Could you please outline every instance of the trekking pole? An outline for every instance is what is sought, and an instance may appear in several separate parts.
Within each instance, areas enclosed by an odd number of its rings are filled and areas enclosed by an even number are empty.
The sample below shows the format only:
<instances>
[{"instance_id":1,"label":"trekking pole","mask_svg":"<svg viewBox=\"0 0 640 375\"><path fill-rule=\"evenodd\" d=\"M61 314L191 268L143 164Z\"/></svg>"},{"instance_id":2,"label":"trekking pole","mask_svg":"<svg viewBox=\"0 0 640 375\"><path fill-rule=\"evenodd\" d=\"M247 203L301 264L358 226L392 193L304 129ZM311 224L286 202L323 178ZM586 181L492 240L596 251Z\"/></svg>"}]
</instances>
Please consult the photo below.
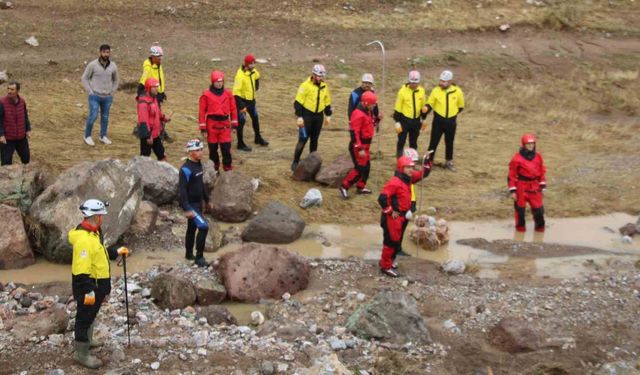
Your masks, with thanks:
<instances>
[{"instance_id":1,"label":"trekking pole","mask_svg":"<svg viewBox=\"0 0 640 375\"><path fill-rule=\"evenodd\" d=\"M375 40L366 44L366 46L371 46L369 45L377 44L380 46L382 54L382 80L380 94L380 98L379 102L382 103L383 101L383 95L385 92L385 63L386 57L384 45L380 40ZM379 123L378 127L378 131L376 151L376 156L380 158L380 144L381 128Z\"/></svg>"},{"instance_id":2,"label":"trekking pole","mask_svg":"<svg viewBox=\"0 0 640 375\"><path fill-rule=\"evenodd\" d=\"M127 276L126 261L126 257L122 256L122 260L124 279L125 302L126 314L127 333L128 343L129 348L130 346L130 327L129 312L128 293Z\"/></svg>"}]
</instances>

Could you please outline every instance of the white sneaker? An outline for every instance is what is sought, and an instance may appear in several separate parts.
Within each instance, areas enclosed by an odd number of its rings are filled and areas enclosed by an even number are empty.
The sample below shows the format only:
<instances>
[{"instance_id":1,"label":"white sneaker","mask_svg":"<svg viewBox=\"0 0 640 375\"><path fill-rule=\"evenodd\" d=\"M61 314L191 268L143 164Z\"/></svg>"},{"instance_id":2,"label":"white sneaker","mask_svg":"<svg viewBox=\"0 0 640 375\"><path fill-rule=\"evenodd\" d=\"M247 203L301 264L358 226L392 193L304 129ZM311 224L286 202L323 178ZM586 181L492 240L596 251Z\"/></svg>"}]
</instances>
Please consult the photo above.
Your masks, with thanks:
<instances>
[{"instance_id":1,"label":"white sneaker","mask_svg":"<svg viewBox=\"0 0 640 375\"><path fill-rule=\"evenodd\" d=\"M95 144L92 138L90 137L86 137L85 139L84 137L84 141L87 145L91 146L95 146Z\"/></svg>"},{"instance_id":2,"label":"white sneaker","mask_svg":"<svg viewBox=\"0 0 640 375\"><path fill-rule=\"evenodd\" d=\"M101 142L105 144L105 145L109 145L112 144L112 141L110 140L105 136L99 138Z\"/></svg>"}]
</instances>

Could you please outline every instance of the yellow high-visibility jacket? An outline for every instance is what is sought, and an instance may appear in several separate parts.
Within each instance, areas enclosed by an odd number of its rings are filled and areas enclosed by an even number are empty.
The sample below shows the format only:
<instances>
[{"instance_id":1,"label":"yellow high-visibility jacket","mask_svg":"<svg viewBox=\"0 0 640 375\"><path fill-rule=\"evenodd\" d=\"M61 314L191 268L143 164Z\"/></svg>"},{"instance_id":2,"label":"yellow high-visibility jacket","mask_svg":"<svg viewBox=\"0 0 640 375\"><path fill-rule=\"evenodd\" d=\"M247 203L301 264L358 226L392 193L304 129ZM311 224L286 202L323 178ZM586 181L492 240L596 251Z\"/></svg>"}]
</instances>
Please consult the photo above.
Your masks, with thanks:
<instances>
[{"instance_id":1,"label":"yellow high-visibility jacket","mask_svg":"<svg viewBox=\"0 0 640 375\"><path fill-rule=\"evenodd\" d=\"M165 79L162 65L152 64L149 58L146 58L143 64L143 72L139 81L140 84L144 85L147 78L156 78L159 82L158 93L165 93Z\"/></svg>"},{"instance_id":2,"label":"yellow high-visibility jacket","mask_svg":"<svg viewBox=\"0 0 640 375\"><path fill-rule=\"evenodd\" d=\"M101 241L100 232L93 232L79 226L69 231L68 236L68 242L73 246L72 265L72 285L74 294L85 294L98 289L107 295L110 291L110 267L109 258L115 259L118 256L115 250L111 255Z\"/></svg>"},{"instance_id":3,"label":"yellow high-visibility jacket","mask_svg":"<svg viewBox=\"0 0 640 375\"><path fill-rule=\"evenodd\" d=\"M311 76L309 79L304 81L299 87L295 100L298 104L311 113L320 113L324 112L327 116L331 116L331 97L328 86L325 82L321 82L319 86L315 84ZM296 107L296 116L302 116L302 113Z\"/></svg>"},{"instance_id":4,"label":"yellow high-visibility jacket","mask_svg":"<svg viewBox=\"0 0 640 375\"><path fill-rule=\"evenodd\" d=\"M414 90L409 87L407 83L400 88L398 92L394 110L395 111L410 119L418 119L421 115L421 109L426 103L426 95L423 87L419 86Z\"/></svg>"},{"instance_id":5,"label":"yellow high-visibility jacket","mask_svg":"<svg viewBox=\"0 0 640 375\"><path fill-rule=\"evenodd\" d=\"M248 71L244 71L243 66L240 66L235 75L233 87L232 91L233 95L249 101L251 100L255 100L255 94L259 87L260 72L255 68Z\"/></svg>"},{"instance_id":6,"label":"yellow high-visibility jacket","mask_svg":"<svg viewBox=\"0 0 640 375\"><path fill-rule=\"evenodd\" d=\"M443 89L439 86L436 86L431 92L427 101L427 104L440 116L444 118L451 118L456 116L465 106L464 99L464 95L460 87L452 84L447 89Z\"/></svg>"}]
</instances>

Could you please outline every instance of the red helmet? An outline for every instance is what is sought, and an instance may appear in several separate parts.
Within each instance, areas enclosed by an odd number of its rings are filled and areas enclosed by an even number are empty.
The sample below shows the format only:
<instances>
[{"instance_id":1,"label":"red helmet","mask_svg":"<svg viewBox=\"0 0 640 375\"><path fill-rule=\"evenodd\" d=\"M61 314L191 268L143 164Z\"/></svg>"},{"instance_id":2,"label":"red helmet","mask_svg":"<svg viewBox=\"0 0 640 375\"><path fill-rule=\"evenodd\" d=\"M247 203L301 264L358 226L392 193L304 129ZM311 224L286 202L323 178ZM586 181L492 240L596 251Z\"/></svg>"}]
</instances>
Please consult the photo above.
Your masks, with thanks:
<instances>
[{"instance_id":1,"label":"red helmet","mask_svg":"<svg viewBox=\"0 0 640 375\"><path fill-rule=\"evenodd\" d=\"M361 101L364 106L376 105L377 103L377 97L375 93L371 91L367 91L362 94Z\"/></svg>"},{"instance_id":2,"label":"red helmet","mask_svg":"<svg viewBox=\"0 0 640 375\"><path fill-rule=\"evenodd\" d=\"M398 171L402 171L406 167L411 167L415 166L415 162L409 157L405 156L402 156L398 158L397 163L397 167Z\"/></svg>"},{"instance_id":3,"label":"red helmet","mask_svg":"<svg viewBox=\"0 0 640 375\"><path fill-rule=\"evenodd\" d=\"M256 62L254 55L250 54L249 54L244 57L244 64L245 66Z\"/></svg>"},{"instance_id":4,"label":"red helmet","mask_svg":"<svg viewBox=\"0 0 640 375\"><path fill-rule=\"evenodd\" d=\"M224 80L224 74L223 72L214 70L214 71L211 72L211 83L219 82L223 82Z\"/></svg>"},{"instance_id":5,"label":"red helmet","mask_svg":"<svg viewBox=\"0 0 640 375\"><path fill-rule=\"evenodd\" d=\"M522 146L526 145L528 143L536 143L536 140L535 135L529 133L522 135L521 142Z\"/></svg>"},{"instance_id":6,"label":"red helmet","mask_svg":"<svg viewBox=\"0 0 640 375\"><path fill-rule=\"evenodd\" d=\"M151 78L147 78L144 85L145 89L146 92L150 92L151 88L160 86L158 79L149 77Z\"/></svg>"}]
</instances>

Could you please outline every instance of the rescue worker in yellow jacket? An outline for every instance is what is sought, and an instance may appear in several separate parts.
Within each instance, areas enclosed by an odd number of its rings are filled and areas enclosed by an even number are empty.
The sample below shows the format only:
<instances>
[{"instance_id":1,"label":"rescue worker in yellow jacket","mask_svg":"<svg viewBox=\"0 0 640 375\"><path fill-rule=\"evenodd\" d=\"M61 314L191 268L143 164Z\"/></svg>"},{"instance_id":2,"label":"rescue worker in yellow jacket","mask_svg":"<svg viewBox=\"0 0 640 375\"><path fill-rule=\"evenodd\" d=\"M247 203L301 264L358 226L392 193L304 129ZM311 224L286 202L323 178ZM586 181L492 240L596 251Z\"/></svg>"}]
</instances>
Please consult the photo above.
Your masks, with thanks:
<instances>
[{"instance_id":1,"label":"rescue worker in yellow jacket","mask_svg":"<svg viewBox=\"0 0 640 375\"><path fill-rule=\"evenodd\" d=\"M453 83L453 73L448 70L444 70L440 75L439 85L432 90L425 106L422 111L427 114L432 110L434 113L429 148L433 152L429 158L432 162L437 148L443 133L445 138L445 156L446 162L444 167L451 171L456 171L453 162L454 141L457 125L457 115L463 111L465 104L463 92L460 87Z\"/></svg>"},{"instance_id":2,"label":"rescue worker in yellow jacket","mask_svg":"<svg viewBox=\"0 0 640 375\"><path fill-rule=\"evenodd\" d=\"M299 129L298 140L295 148L294 157L291 167L292 172L296 170L302 153L308 139L310 139L310 153L317 150L319 137L322 127L330 124L332 112L331 105L331 97L328 86L324 81L326 74L325 66L317 63L312 70L312 76L300 85L294 102L294 110L297 117L297 125Z\"/></svg>"},{"instance_id":3,"label":"rescue worker in yellow jacket","mask_svg":"<svg viewBox=\"0 0 640 375\"><path fill-rule=\"evenodd\" d=\"M420 74L416 69L409 72L408 82L400 88L397 95L393 117L395 121L395 129L398 135L396 151L396 156L401 158L408 135L409 139L409 147L418 150L417 142L420 132L425 130L425 124L426 114L421 111L426 103L426 97L424 88L419 85L421 78Z\"/></svg>"},{"instance_id":4,"label":"rescue worker in yellow jacket","mask_svg":"<svg viewBox=\"0 0 640 375\"><path fill-rule=\"evenodd\" d=\"M156 98L160 107L167 99L165 91L165 86L166 82L162 62L163 54L163 50L158 43L154 43L150 48L148 58L144 60L142 69L143 71L138 84L137 96L142 96L145 91L145 83L148 78L155 78L159 83ZM166 131L165 128L166 124L163 121L160 137L162 140L172 144L173 140Z\"/></svg>"},{"instance_id":5,"label":"rescue worker in yellow jacket","mask_svg":"<svg viewBox=\"0 0 640 375\"><path fill-rule=\"evenodd\" d=\"M255 67L256 58L251 54L245 56L243 65L238 68L234 80L232 92L235 98L238 115L238 126L236 130L237 138L237 146L238 150L247 151L251 151L251 148L244 142L243 135L244 126L247 114L250 116L254 133L254 143L261 146L268 146L269 143L261 136L259 118L256 103L256 93L260 87L260 73Z\"/></svg>"},{"instance_id":6,"label":"rescue worker in yellow jacket","mask_svg":"<svg viewBox=\"0 0 640 375\"><path fill-rule=\"evenodd\" d=\"M101 229L103 221L103 216L107 214L106 208L108 205L97 199L89 199L80 206L84 219L79 225L68 233L68 241L73 246L72 265L72 291L77 307L74 331L75 337L75 350L74 359L82 365L88 368L95 369L102 366L102 361L89 353L89 349L99 345L93 339L94 322L102 304L111 291L110 267L109 260L114 260L119 256L127 257L130 251L124 247L107 249L103 243L103 235Z\"/></svg>"}]
</instances>

